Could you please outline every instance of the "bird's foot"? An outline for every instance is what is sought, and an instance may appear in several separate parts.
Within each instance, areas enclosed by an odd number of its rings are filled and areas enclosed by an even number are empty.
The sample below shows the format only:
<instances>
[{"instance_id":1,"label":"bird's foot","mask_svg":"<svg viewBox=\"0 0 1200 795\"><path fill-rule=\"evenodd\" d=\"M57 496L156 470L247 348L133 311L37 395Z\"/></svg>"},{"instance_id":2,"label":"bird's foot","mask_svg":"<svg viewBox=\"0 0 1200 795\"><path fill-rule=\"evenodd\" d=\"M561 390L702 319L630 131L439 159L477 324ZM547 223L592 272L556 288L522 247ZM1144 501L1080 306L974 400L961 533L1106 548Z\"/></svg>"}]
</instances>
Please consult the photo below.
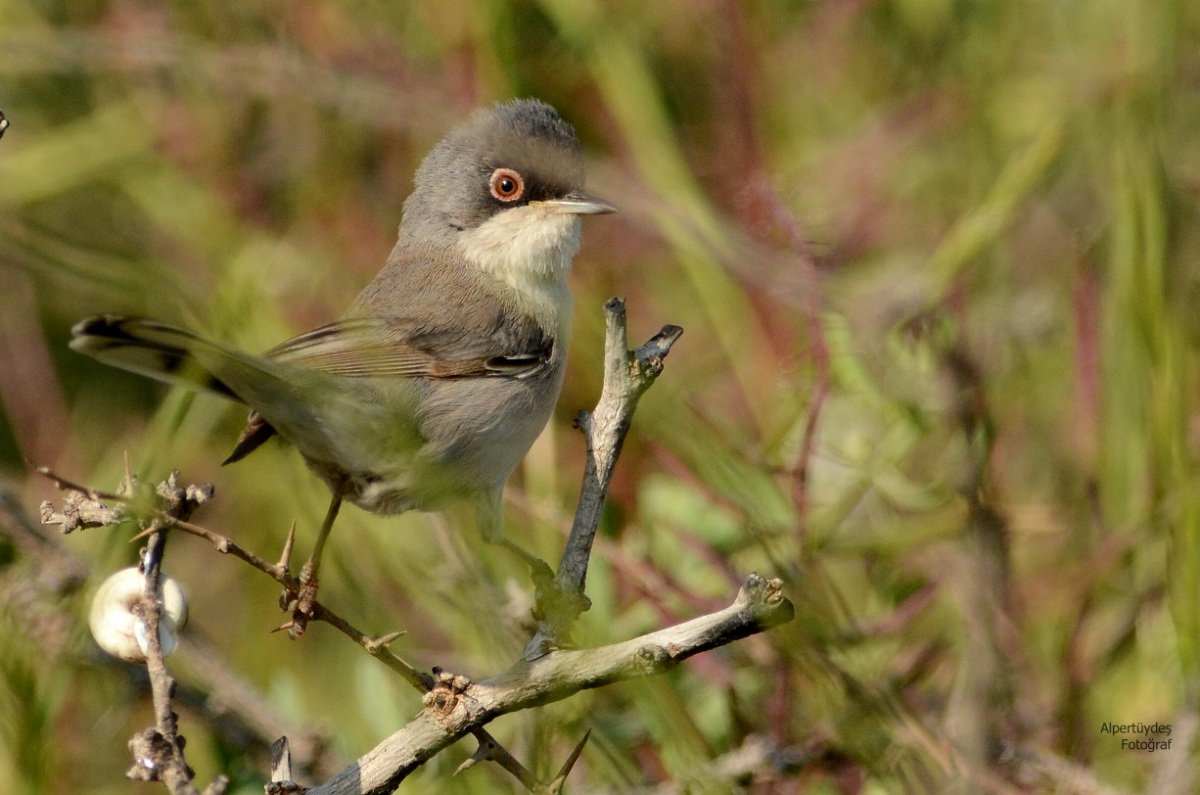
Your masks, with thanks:
<instances>
[{"instance_id":1,"label":"bird's foot","mask_svg":"<svg viewBox=\"0 0 1200 795\"><path fill-rule=\"evenodd\" d=\"M528 566L535 586L543 587L554 579L554 571L545 561L528 552L518 545L506 539L502 538L494 542L516 555Z\"/></svg>"},{"instance_id":2,"label":"bird's foot","mask_svg":"<svg viewBox=\"0 0 1200 795\"><path fill-rule=\"evenodd\" d=\"M285 588L280 598L280 604L283 611L291 613L291 619L277 629L281 630L286 629L290 638L294 641L304 634L310 621L314 619L317 600L318 582L316 569L311 559L303 566L300 573L297 588Z\"/></svg>"}]
</instances>

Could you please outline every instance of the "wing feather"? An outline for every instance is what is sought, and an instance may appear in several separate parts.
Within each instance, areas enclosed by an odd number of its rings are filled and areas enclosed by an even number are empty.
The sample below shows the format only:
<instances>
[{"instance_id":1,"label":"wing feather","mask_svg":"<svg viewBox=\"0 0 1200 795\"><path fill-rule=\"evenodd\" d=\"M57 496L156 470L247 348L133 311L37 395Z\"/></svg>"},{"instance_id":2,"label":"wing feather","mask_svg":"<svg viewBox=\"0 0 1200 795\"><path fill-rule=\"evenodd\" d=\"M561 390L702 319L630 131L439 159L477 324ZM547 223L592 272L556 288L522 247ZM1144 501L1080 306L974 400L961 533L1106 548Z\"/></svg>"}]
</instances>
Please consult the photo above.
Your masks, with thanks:
<instances>
[{"instance_id":1,"label":"wing feather","mask_svg":"<svg viewBox=\"0 0 1200 795\"><path fill-rule=\"evenodd\" d=\"M546 366L552 355L554 339L537 329L532 333L513 335L511 327L497 322L497 333L471 336L404 318L348 318L324 325L284 342L264 354L267 358L342 376L378 378L397 377L433 378L504 377L528 377Z\"/></svg>"}]
</instances>

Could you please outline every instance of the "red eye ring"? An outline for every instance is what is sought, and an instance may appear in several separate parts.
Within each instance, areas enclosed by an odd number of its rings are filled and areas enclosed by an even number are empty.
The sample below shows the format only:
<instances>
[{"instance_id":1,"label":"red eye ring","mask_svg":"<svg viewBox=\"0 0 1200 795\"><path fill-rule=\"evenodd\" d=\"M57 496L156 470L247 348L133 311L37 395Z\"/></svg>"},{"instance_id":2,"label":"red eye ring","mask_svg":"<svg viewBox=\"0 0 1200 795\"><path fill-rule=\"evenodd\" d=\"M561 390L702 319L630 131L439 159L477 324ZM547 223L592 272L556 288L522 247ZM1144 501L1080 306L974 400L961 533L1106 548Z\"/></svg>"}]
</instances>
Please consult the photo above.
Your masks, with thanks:
<instances>
[{"instance_id":1,"label":"red eye ring","mask_svg":"<svg viewBox=\"0 0 1200 795\"><path fill-rule=\"evenodd\" d=\"M488 183L492 194L497 199L504 202L512 202L521 198L525 189L523 177L514 170L504 167L495 169Z\"/></svg>"}]
</instances>

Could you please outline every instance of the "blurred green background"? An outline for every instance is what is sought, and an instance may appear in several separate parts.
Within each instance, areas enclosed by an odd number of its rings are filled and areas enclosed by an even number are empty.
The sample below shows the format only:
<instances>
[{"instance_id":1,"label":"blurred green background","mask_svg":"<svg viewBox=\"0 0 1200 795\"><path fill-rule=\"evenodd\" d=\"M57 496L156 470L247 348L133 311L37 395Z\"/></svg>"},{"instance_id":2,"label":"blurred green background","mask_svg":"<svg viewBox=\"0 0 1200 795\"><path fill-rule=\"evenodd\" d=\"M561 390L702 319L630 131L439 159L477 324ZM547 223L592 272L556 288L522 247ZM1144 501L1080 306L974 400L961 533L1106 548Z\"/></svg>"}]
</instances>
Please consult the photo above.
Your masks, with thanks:
<instances>
[{"instance_id":1,"label":"blurred green background","mask_svg":"<svg viewBox=\"0 0 1200 795\"><path fill-rule=\"evenodd\" d=\"M27 472L27 459L98 488L114 488L126 466L152 481L179 467L186 482L214 482L218 498L195 519L273 559L293 518L306 554L328 496L291 450L274 446L223 470L245 412L110 369L65 348L71 323L101 310L179 321L255 350L338 316L387 257L418 160L447 129L481 104L527 94L552 102L578 129L589 157L589 188L620 206L621 215L589 220L573 276L577 327L560 412L510 485L509 534L556 561L574 504L584 450L569 422L598 397L605 298L626 295L636 341L673 322L687 330L634 420L588 583L594 606L576 633L585 645L621 640L726 604L750 570L782 578L799 614L792 624L694 659L669 676L605 688L496 722L493 733L539 774L549 777L587 728L593 738L571 780L572 792L1195 792L1200 694L1200 310L1200 4L1183 0L880 0L601 2L183 2L0 0L0 105L13 125L0 143L0 461L5 487L0 555L0 779L9 793L128 792L126 739L152 721L143 681L96 650L85 628L89 594L109 572L135 561L128 533L101 530L39 543L19 523L55 490ZM166 567L190 592L189 641L171 663L186 693L180 724L201 785L224 771L238 793L261 792L265 742L289 733L308 783L369 749L420 709L420 697L354 645L319 624L297 643L267 631L282 620L272 582L192 538L169 545ZM530 584L520 567L432 516L383 519L345 510L327 552L321 597L368 632L409 631L392 649L414 663L482 678L509 665L526 639ZM508 792L516 785L494 766L450 774L475 748L468 740L440 755L403 786L406 792ZM1105 724L1169 724L1171 750L1130 752Z\"/></svg>"}]
</instances>

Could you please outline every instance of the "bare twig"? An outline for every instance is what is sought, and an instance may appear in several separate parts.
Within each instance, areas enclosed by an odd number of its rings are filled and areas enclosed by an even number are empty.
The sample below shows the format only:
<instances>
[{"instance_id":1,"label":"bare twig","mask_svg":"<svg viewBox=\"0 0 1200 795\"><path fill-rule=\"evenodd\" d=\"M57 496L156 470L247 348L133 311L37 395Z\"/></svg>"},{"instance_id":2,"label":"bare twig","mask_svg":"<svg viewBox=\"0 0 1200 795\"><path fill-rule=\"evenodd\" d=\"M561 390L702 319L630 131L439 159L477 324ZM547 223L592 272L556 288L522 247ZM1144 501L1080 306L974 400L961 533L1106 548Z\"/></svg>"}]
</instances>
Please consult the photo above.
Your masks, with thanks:
<instances>
[{"instance_id":1,"label":"bare twig","mask_svg":"<svg viewBox=\"0 0 1200 795\"><path fill-rule=\"evenodd\" d=\"M166 532L160 529L150 536L143 562L146 583L143 599L134 609L146 628L146 663L150 679L155 718L155 725L140 732L130 740L129 747L135 763L126 774L129 778L146 781L161 781L174 795L198 795L198 790L191 784L194 773L186 762L184 754L184 739L178 732L177 717L172 708L175 684L166 667L159 632L161 610L159 602L161 559L166 539Z\"/></svg>"},{"instance_id":2,"label":"bare twig","mask_svg":"<svg viewBox=\"0 0 1200 795\"><path fill-rule=\"evenodd\" d=\"M575 619L591 605L584 592L592 546L615 465L639 399L662 371L664 359L683 332L681 327L668 325L636 351L629 351L624 299L614 298L605 303L606 327L603 386L601 396L594 411L580 415L576 425L585 433L587 456L580 499L568 540L553 583L539 590L537 599L539 628L526 647L524 655L528 661L560 645L566 638Z\"/></svg>"},{"instance_id":3,"label":"bare twig","mask_svg":"<svg viewBox=\"0 0 1200 795\"><path fill-rule=\"evenodd\" d=\"M162 613L161 596L161 565L167 537L166 527L154 521L150 525L151 532L141 561L145 582L142 600L133 609L145 626L146 634L145 652L154 708L155 724L134 736L128 744L135 763L126 774L132 779L147 781L160 781L175 795L200 795L192 783L194 772L187 764L184 753L185 739L178 733L177 716L173 709L175 682L166 667L159 629ZM176 487L177 473L173 473L157 492L168 507L166 513L173 518L185 521L195 508L212 495L211 487L180 489ZM204 791L213 795L222 795L229 781L220 776Z\"/></svg>"},{"instance_id":4,"label":"bare twig","mask_svg":"<svg viewBox=\"0 0 1200 795\"><path fill-rule=\"evenodd\" d=\"M122 492L108 492L92 489L88 487L74 482L56 473L48 467L35 465L31 462L27 462L34 472L50 480L61 490L69 492L77 492L92 501L126 502L129 498L129 494ZM63 532L67 533L71 531L64 528ZM127 477L126 484L130 483ZM43 522L49 524L53 522Z\"/></svg>"}]
</instances>

